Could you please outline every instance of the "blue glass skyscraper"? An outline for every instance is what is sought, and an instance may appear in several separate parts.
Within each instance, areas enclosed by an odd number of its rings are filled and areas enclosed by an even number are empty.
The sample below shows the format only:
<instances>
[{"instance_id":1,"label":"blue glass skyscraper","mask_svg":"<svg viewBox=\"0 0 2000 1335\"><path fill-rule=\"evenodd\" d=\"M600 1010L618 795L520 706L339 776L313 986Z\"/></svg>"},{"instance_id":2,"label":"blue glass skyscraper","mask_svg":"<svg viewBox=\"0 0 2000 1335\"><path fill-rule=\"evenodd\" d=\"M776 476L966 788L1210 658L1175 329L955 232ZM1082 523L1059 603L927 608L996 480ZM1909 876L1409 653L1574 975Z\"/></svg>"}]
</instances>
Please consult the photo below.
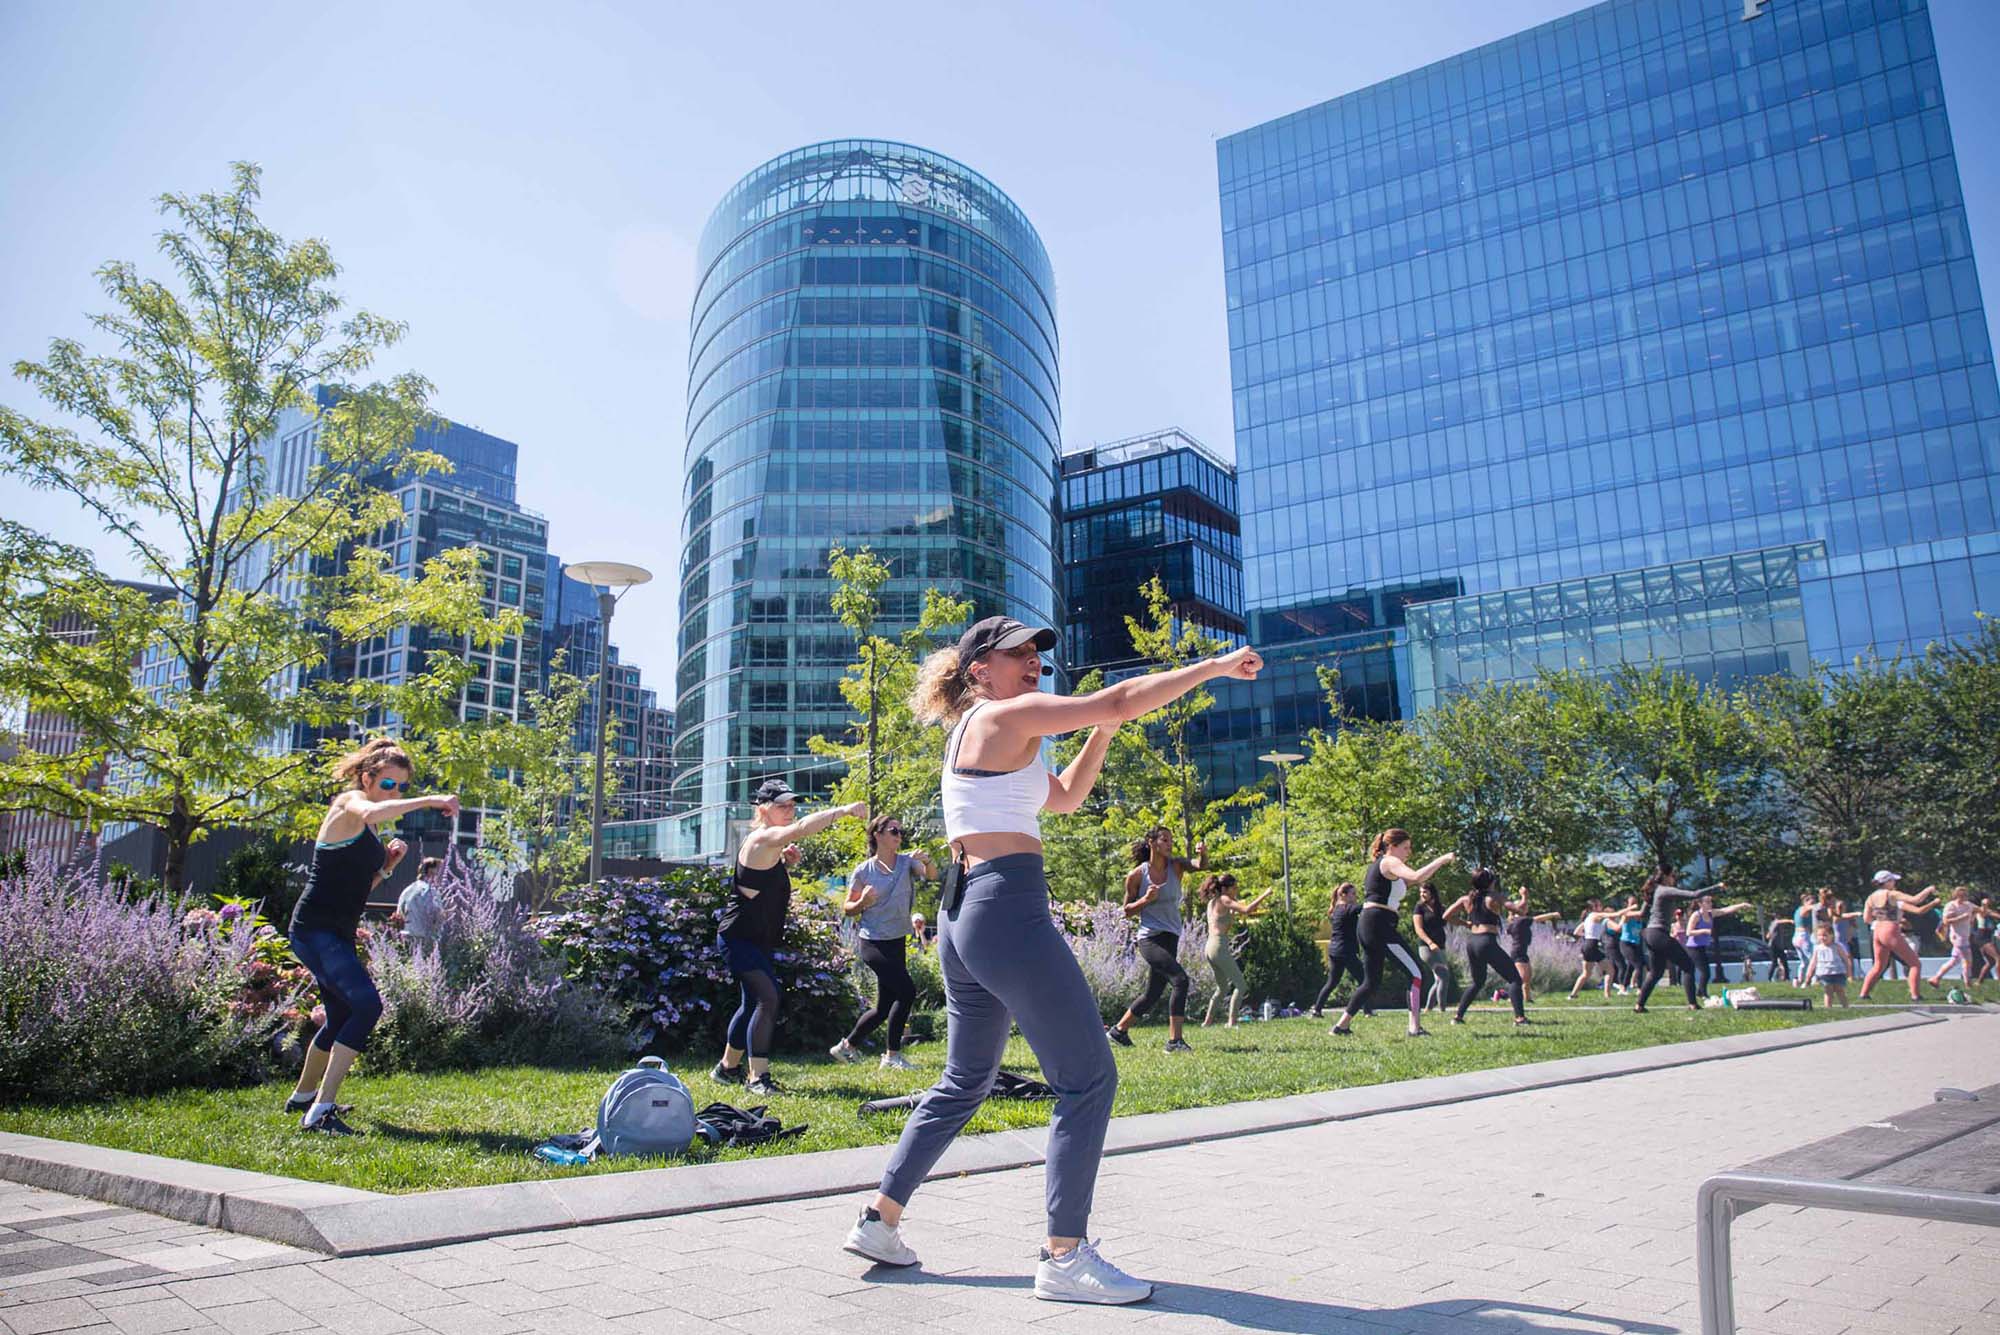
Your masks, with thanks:
<instances>
[{"instance_id":1,"label":"blue glass skyscraper","mask_svg":"<svg viewBox=\"0 0 2000 1335\"><path fill-rule=\"evenodd\" d=\"M1460 683L1527 678L1538 668L1658 660L1714 680L1914 649L1967 632L1977 609L2000 611L2000 403L1929 22L1923 0L1772 0L1748 20L1740 0L1616 0L1224 139L1218 149L1248 608L1254 641L1277 649L1261 703L1274 735L1321 719L1312 663L1338 661L1350 705L1368 714L1407 715Z\"/></svg>"},{"instance_id":2,"label":"blue glass skyscraper","mask_svg":"<svg viewBox=\"0 0 2000 1335\"><path fill-rule=\"evenodd\" d=\"M783 773L803 793L829 783L838 766L808 751L812 735L841 733L852 721L837 683L856 653L853 635L831 612L828 546L869 544L892 565L879 630L893 635L913 625L930 585L970 598L979 616L1002 611L1050 625L1057 618L1058 352L1052 268L1036 232L1012 200L975 171L927 150L880 140L840 140L797 149L755 169L714 210L700 242L690 350L686 497L675 782L684 852L719 852L757 777Z\"/></svg>"}]
</instances>

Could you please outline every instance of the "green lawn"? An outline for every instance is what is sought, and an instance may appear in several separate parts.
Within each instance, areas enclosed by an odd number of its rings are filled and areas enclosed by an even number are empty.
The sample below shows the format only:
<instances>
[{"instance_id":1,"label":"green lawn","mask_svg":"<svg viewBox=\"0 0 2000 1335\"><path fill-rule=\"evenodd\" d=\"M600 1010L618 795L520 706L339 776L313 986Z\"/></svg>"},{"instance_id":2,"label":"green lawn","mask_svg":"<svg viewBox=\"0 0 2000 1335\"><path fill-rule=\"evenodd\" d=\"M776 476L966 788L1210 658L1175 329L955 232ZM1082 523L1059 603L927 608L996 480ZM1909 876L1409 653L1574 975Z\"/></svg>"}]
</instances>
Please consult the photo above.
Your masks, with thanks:
<instances>
[{"instance_id":1,"label":"green lawn","mask_svg":"<svg viewBox=\"0 0 2000 1335\"><path fill-rule=\"evenodd\" d=\"M612 1072L508 1068L468 1073L352 1078L344 1093L366 1138L343 1142L303 1136L279 1109L289 1091L283 1084L217 1092L191 1091L114 1103L0 1108L0 1128L388 1192L405 1192L666 1165L668 1160L606 1160L582 1169L551 1167L527 1154L541 1137L585 1127ZM1477 1008L1463 1028L1432 1016L1433 1037L1412 1042L1403 1035L1403 1013L1387 1008L1345 1040L1329 1037L1326 1022L1303 1018L1244 1025L1235 1030L1189 1028L1194 1054L1168 1056L1160 1023L1136 1030L1134 1049L1116 1049L1122 1077L1115 1111L1122 1116L1395 1081L1789 1026L1872 1012L1691 1012L1660 995L1648 1016L1553 1003L1538 1013L1538 1023L1518 1032L1498 1007ZM902 1115L859 1116L857 1103L930 1084L942 1060L941 1043L911 1046L917 1072L884 1072L873 1064L844 1066L824 1058L781 1057L774 1069L788 1090L771 1104L778 1117L811 1125L806 1135L760 1151L727 1151L718 1157L801 1152L888 1142L900 1132ZM1048 1104L993 1102L977 1114L969 1130L975 1132L1045 1124ZM745 1103L741 1089L709 1082L705 1063L677 1063L699 1106L713 1099ZM1008 1049L1007 1068L1035 1074L1030 1050L1017 1038Z\"/></svg>"}]
</instances>

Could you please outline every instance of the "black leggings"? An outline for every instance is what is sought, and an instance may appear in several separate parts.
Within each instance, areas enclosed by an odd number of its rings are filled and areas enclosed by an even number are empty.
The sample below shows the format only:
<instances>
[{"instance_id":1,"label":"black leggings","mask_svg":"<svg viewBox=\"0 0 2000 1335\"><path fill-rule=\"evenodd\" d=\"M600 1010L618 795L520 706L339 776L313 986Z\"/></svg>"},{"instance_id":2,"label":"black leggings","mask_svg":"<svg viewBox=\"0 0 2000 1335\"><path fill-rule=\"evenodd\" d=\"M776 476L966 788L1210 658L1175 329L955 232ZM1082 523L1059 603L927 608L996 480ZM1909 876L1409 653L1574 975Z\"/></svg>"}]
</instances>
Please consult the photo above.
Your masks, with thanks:
<instances>
[{"instance_id":1,"label":"black leggings","mask_svg":"<svg viewBox=\"0 0 2000 1335\"><path fill-rule=\"evenodd\" d=\"M906 1023L916 997L916 986L906 967L906 937L881 940L861 938L856 947L857 956L877 975L877 995L874 1005L861 1015L846 1041L851 1045L857 1044L887 1020L887 1051L898 1052L902 1047Z\"/></svg>"},{"instance_id":2,"label":"black leggings","mask_svg":"<svg viewBox=\"0 0 2000 1335\"><path fill-rule=\"evenodd\" d=\"M1323 1010L1328 998L1350 970L1357 983L1362 978L1362 967L1358 955L1344 951L1338 954L1329 952L1327 977L1314 1002L1312 1009L1315 1014Z\"/></svg>"},{"instance_id":3,"label":"black leggings","mask_svg":"<svg viewBox=\"0 0 2000 1335\"><path fill-rule=\"evenodd\" d=\"M1409 1003L1413 1026L1421 1015L1423 996L1423 973L1409 946L1399 934L1397 913L1385 907L1371 907L1361 910L1358 934L1363 958L1362 980L1345 1006L1345 1017L1350 1019L1368 1004L1381 980L1384 958L1393 954L1399 966L1410 976Z\"/></svg>"},{"instance_id":4,"label":"black leggings","mask_svg":"<svg viewBox=\"0 0 2000 1335\"><path fill-rule=\"evenodd\" d=\"M1190 985L1189 975L1177 960L1179 936L1172 934L1156 934L1139 939L1136 949L1138 954L1148 965L1150 972L1146 989L1140 999L1132 1004L1130 1011L1135 1018L1144 1018L1171 984L1169 1015L1173 1018L1184 1018Z\"/></svg>"},{"instance_id":5,"label":"black leggings","mask_svg":"<svg viewBox=\"0 0 2000 1335\"><path fill-rule=\"evenodd\" d=\"M1489 970L1505 983L1515 1019L1524 1019L1524 986L1517 967L1495 934L1487 933L1468 933L1465 939L1466 957L1471 977L1470 986L1462 998L1456 1013L1461 1021L1473 1000L1482 993Z\"/></svg>"},{"instance_id":6,"label":"black leggings","mask_svg":"<svg viewBox=\"0 0 2000 1335\"><path fill-rule=\"evenodd\" d=\"M1640 993L1638 1006L1644 1006L1671 964L1678 969L1680 981L1690 1007L1698 1006L1695 977L1695 964L1682 943L1676 941L1667 929L1648 926L1644 931L1643 938L1650 960L1646 981Z\"/></svg>"},{"instance_id":7,"label":"black leggings","mask_svg":"<svg viewBox=\"0 0 2000 1335\"><path fill-rule=\"evenodd\" d=\"M1685 947L1694 965L1697 992L1704 998L1709 994L1709 984L1712 976L1720 981L1719 969L1714 960L1711 945L1699 945Z\"/></svg>"}]
</instances>

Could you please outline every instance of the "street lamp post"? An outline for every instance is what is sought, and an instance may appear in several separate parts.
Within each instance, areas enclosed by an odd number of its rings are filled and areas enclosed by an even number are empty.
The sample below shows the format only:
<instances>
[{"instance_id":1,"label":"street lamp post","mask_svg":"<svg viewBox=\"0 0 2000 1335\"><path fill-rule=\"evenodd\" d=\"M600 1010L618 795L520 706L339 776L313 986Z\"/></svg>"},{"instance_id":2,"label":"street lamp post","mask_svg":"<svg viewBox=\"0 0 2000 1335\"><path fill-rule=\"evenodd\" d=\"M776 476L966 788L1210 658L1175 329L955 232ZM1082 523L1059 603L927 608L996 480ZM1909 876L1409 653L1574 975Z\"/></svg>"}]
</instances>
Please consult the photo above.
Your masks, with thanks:
<instances>
[{"instance_id":1,"label":"street lamp post","mask_svg":"<svg viewBox=\"0 0 2000 1335\"><path fill-rule=\"evenodd\" d=\"M1289 857L1288 792L1288 767L1304 758L1302 754L1288 752L1274 751L1259 756L1260 760L1276 765L1278 772L1281 814L1282 854L1282 873L1286 908L1289 915L1293 903L1290 879Z\"/></svg>"},{"instance_id":2,"label":"street lamp post","mask_svg":"<svg viewBox=\"0 0 2000 1335\"><path fill-rule=\"evenodd\" d=\"M589 881L593 887L598 884L601 874L605 753L608 728L608 673L611 623L616 604L623 592L653 579L651 573L643 568L625 563L599 561L570 564L564 567L564 574L596 589L600 616L599 659L596 698L595 775L593 798Z\"/></svg>"}]
</instances>

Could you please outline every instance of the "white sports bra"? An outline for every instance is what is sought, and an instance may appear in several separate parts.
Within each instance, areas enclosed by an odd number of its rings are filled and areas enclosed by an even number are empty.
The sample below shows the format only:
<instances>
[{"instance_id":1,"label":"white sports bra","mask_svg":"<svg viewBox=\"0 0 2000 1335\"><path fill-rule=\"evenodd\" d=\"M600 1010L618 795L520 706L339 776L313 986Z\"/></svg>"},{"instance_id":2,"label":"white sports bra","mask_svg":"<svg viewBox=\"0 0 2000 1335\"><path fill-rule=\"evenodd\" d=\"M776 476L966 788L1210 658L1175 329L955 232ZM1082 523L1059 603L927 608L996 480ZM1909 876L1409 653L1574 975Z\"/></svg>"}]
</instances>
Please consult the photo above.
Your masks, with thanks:
<instances>
[{"instance_id":1,"label":"white sports bra","mask_svg":"<svg viewBox=\"0 0 2000 1335\"><path fill-rule=\"evenodd\" d=\"M1607 924L1602 917L1591 917L1584 923L1581 930L1585 940L1602 941L1607 933Z\"/></svg>"},{"instance_id":2,"label":"white sports bra","mask_svg":"<svg viewBox=\"0 0 2000 1335\"><path fill-rule=\"evenodd\" d=\"M941 794L948 842L970 834L1017 833L1039 839L1039 814L1048 796L1048 775L1039 755L1025 766L1012 772L958 768L956 761L964 730L978 704L958 722L949 739L941 783Z\"/></svg>"}]
</instances>

